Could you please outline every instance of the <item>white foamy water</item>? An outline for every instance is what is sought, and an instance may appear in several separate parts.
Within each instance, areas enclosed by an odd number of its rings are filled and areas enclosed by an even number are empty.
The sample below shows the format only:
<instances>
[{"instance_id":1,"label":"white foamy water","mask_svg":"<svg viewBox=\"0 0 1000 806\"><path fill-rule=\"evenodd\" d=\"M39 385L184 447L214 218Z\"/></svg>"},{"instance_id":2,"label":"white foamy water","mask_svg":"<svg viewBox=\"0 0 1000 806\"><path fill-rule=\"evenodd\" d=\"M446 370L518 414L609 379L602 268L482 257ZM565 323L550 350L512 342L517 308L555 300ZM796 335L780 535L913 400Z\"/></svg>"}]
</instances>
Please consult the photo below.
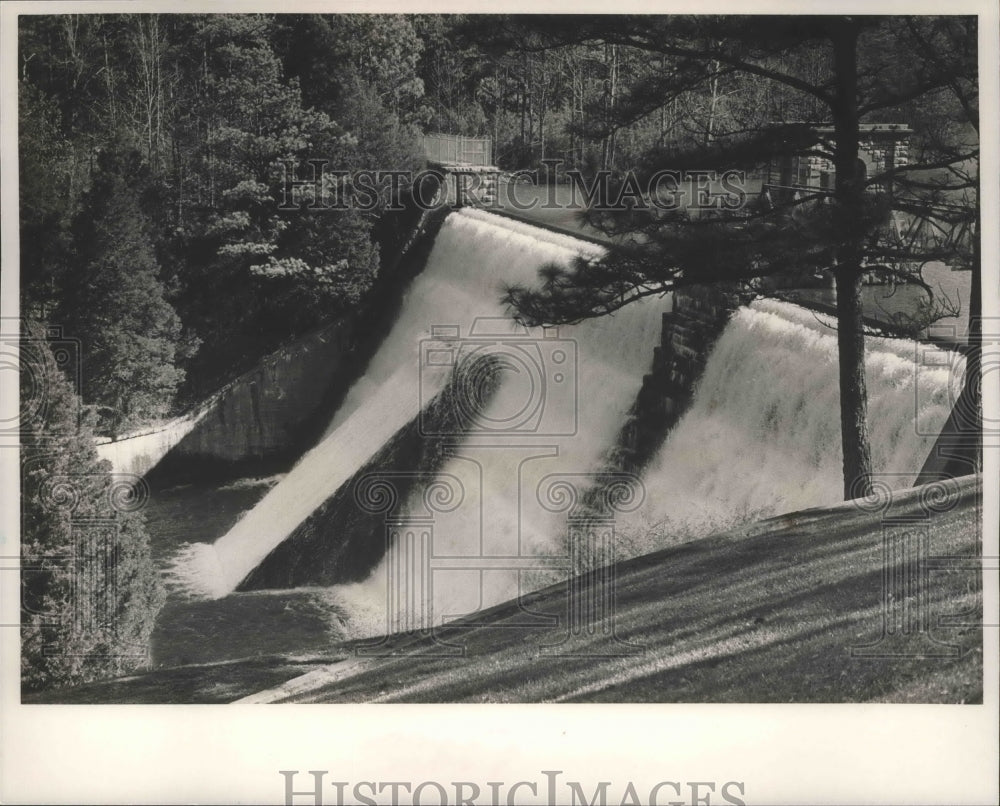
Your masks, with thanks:
<instances>
[{"instance_id":1,"label":"white foamy water","mask_svg":"<svg viewBox=\"0 0 1000 806\"><path fill-rule=\"evenodd\" d=\"M833 319L796 306L772 300L760 300L736 313L712 351L688 412L678 422L643 477L649 494L644 507L624 521L623 554L638 554L761 517L841 502L843 489L836 332ZM926 459L960 389L965 364L960 355L912 341L866 338L866 377L873 470L892 490L911 486Z\"/></svg>"},{"instance_id":2,"label":"white foamy water","mask_svg":"<svg viewBox=\"0 0 1000 806\"><path fill-rule=\"evenodd\" d=\"M178 558L176 574L202 595L221 596L229 592L318 507L352 477L443 388L454 366L478 354L504 359L506 371L472 432L444 439L445 459L433 483L420 485L393 515L393 547L367 581L332 588L355 637L427 626L488 607L567 574L568 513L560 504L558 482L584 491L615 441L650 365L667 299L647 299L602 318L554 331L520 331L498 305L504 284L536 282L539 267L601 252L590 244L481 211L463 210L446 219L423 272L412 284L394 326L319 442L250 512L216 543L191 545ZM836 335L830 319L782 302L760 301L736 314L712 352L690 409L673 430L643 476L646 498L639 510L617 516L618 558L638 554L758 517L839 502L842 490ZM867 364L873 466L894 489L911 484L948 413L963 365L938 350L911 342L868 339ZM450 490L443 498L423 497L427 486ZM554 562L556 571L539 570Z\"/></svg>"},{"instance_id":3,"label":"white foamy water","mask_svg":"<svg viewBox=\"0 0 1000 806\"><path fill-rule=\"evenodd\" d=\"M395 378L389 378L386 390L376 391L378 404L358 409L333 433L326 437L310 451L248 512L222 537L212 544L196 543L179 551L171 573L178 583L193 593L217 598L228 593L313 511L352 476L356 470L369 460L388 439L414 417L418 410L417 401L393 393ZM400 371L399 382L404 382L410 375L407 367Z\"/></svg>"},{"instance_id":4,"label":"white foamy water","mask_svg":"<svg viewBox=\"0 0 1000 806\"><path fill-rule=\"evenodd\" d=\"M518 329L498 303L505 284L536 282L538 269L549 263L568 263L575 255L599 255L600 247L477 210L463 210L448 217L438 235L427 265L405 296L400 316L363 375L350 391L323 438L232 530L210 546L200 543L183 550L173 574L198 593L218 597L229 592L321 504L367 463L390 437L419 414L420 409L444 386L455 364L477 353L503 358L509 368L485 416L481 438L500 446L486 457L485 489L469 489L470 495L490 505L489 534L472 536L464 519L480 518L464 503L452 527L435 532L435 552L470 552L484 539L503 544L500 554L511 554L510 542L519 514L508 507L517 495L506 491L510 474L528 456L558 454L561 461L550 468L590 469L610 443L638 389L657 337L662 303L648 302L600 323L593 322L562 332ZM430 348L451 348L452 361L427 360ZM475 472L475 461L457 460L459 475ZM537 530L526 529L526 538L537 540ZM576 390L588 392L582 404ZM455 475L449 465L443 473Z\"/></svg>"},{"instance_id":5,"label":"white foamy water","mask_svg":"<svg viewBox=\"0 0 1000 806\"><path fill-rule=\"evenodd\" d=\"M560 487L552 488L553 500L546 495L552 483L564 482L581 493L588 489L617 438L649 368L669 299L645 299L609 316L546 333L536 330L521 336L512 333L488 343L501 346L514 371L502 373L502 385L481 416L482 426L453 444L436 480L460 494L461 502L445 510L426 510L421 489L416 491L405 512L401 537L367 581L339 588L355 636L429 626L497 604L567 574L567 511L558 511ZM508 281L537 282L537 269L550 262L565 262L586 243L477 211L469 214L470 221L437 241L453 256L469 255L479 270ZM424 514L433 518L428 525L418 520Z\"/></svg>"}]
</instances>

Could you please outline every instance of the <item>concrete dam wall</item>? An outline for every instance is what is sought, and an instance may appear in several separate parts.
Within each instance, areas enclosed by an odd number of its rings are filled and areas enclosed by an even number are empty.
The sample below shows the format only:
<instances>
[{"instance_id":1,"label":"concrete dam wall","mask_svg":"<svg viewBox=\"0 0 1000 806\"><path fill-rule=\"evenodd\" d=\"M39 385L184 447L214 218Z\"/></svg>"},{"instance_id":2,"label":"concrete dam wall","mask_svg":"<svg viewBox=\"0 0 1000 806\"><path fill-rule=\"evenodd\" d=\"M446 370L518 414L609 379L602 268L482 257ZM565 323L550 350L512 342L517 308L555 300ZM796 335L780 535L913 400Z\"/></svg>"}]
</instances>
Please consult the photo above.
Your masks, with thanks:
<instances>
[{"instance_id":1,"label":"concrete dam wall","mask_svg":"<svg viewBox=\"0 0 1000 806\"><path fill-rule=\"evenodd\" d=\"M205 401L197 408L154 429L97 443L98 455L110 461L116 472L144 475L163 461L163 472L215 469L255 461L286 457L308 437L308 429L329 401L332 385L350 357L356 325L353 318L346 318L322 328L266 356L255 368L241 376Z\"/></svg>"},{"instance_id":2,"label":"concrete dam wall","mask_svg":"<svg viewBox=\"0 0 1000 806\"><path fill-rule=\"evenodd\" d=\"M209 411L211 404L205 404L196 411L174 419L155 429L125 436L116 440L105 438L98 439L96 444L98 455L111 463L114 472L143 476L150 470L175 446L188 434Z\"/></svg>"},{"instance_id":3,"label":"concrete dam wall","mask_svg":"<svg viewBox=\"0 0 1000 806\"><path fill-rule=\"evenodd\" d=\"M302 430L314 420L330 392L331 379L336 377L350 353L355 328L352 320L342 320L319 330L266 357L257 367L232 384L218 396L217 401L173 450L171 458L177 460L194 458L234 463L250 459L260 459L287 453L289 447L302 442Z\"/></svg>"},{"instance_id":4,"label":"concrete dam wall","mask_svg":"<svg viewBox=\"0 0 1000 806\"><path fill-rule=\"evenodd\" d=\"M385 217L379 237L384 266L365 305L265 356L256 366L207 398L194 410L156 427L114 440L101 440L98 445L100 457L110 460L115 471L144 475L156 466L159 474L186 478L192 475L234 476L248 469L257 473L277 463L290 464L317 441L344 394L378 345L398 307L410 280L422 267L447 210L414 208L411 204L400 214Z\"/></svg>"},{"instance_id":5,"label":"concrete dam wall","mask_svg":"<svg viewBox=\"0 0 1000 806\"><path fill-rule=\"evenodd\" d=\"M840 501L842 491L835 327L827 316L775 300L746 301L724 288L694 288L552 333L522 333L496 304L504 282L532 282L541 266L565 262L594 246L480 211L463 210L448 217L419 278L405 294L391 330L337 409L324 435L258 503L216 541L188 543L172 560L173 577L194 596L222 598L236 591L317 585L328 589L343 611L350 635L372 635L449 620L552 583L575 567L571 532L559 492L570 487L584 495L594 479L623 470L639 475L645 490L615 522L615 552L623 559L759 518ZM914 377L914 342L869 338L867 363L874 467L892 489L909 487L949 411L950 371L931 368ZM482 408L464 428L438 430L427 415L463 362L479 354L505 359L499 383L490 396L472 395ZM572 399L562 393L569 370L575 374ZM388 590L396 609L386 611Z\"/></svg>"}]
</instances>

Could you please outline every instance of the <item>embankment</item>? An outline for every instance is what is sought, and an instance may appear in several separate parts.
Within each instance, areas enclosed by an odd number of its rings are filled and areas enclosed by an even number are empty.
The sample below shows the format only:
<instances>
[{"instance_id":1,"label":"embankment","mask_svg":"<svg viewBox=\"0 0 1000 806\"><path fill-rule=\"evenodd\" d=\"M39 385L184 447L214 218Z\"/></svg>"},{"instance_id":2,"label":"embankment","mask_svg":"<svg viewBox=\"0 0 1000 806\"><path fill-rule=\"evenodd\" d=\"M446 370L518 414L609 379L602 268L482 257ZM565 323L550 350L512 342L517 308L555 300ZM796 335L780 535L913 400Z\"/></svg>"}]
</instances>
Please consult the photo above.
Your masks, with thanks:
<instances>
[{"instance_id":1,"label":"embankment","mask_svg":"<svg viewBox=\"0 0 1000 806\"><path fill-rule=\"evenodd\" d=\"M933 487L902 491L877 502L854 502L788 514L619 563L615 570L614 636L600 627L573 640L567 635L567 584L560 584L439 629L435 634L403 633L373 650L362 642L334 644L323 655L275 655L157 670L127 678L29 696L27 702L78 703L230 702L246 698L250 702L738 702L742 703L845 702L982 703L982 594L978 551L980 479L969 477ZM915 562L929 555L939 562L923 579L921 610L894 605ZM905 533L885 531L891 522L904 522L928 536L926 552L886 551L884 540L906 541ZM552 619L548 631L517 626L527 611ZM962 618L938 620L949 614L962 614Z\"/></svg>"}]
</instances>

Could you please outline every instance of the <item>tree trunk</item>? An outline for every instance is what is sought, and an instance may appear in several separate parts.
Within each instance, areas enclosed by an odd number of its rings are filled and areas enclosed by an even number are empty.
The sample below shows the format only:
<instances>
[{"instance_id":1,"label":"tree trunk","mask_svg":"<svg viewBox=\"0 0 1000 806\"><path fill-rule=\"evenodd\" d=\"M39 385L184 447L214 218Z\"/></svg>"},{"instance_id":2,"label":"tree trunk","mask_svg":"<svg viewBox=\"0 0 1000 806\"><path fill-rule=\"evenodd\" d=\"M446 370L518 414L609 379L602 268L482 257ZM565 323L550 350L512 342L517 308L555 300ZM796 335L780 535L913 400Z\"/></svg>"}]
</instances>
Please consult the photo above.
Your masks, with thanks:
<instances>
[{"instance_id":1,"label":"tree trunk","mask_svg":"<svg viewBox=\"0 0 1000 806\"><path fill-rule=\"evenodd\" d=\"M521 65L521 148L522 154L528 139L528 129L527 125L528 121L528 55L525 51L522 67ZM524 165L518 165L519 169L525 167ZM524 160L523 155L520 159Z\"/></svg>"},{"instance_id":2,"label":"tree trunk","mask_svg":"<svg viewBox=\"0 0 1000 806\"><path fill-rule=\"evenodd\" d=\"M862 228L861 207L864 190L858 168L859 124L857 109L857 29L853 20L849 18L838 23L839 30L833 40L834 70L836 93L833 109L836 140L835 154L836 176L834 213L841 239L836 265L839 369L844 494L845 500L872 495L872 471L867 416L867 395L865 379L865 350L861 299L862 279Z\"/></svg>"},{"instance_id":3,"label":"tree trunk","mask_svg":"<svg viewBox=\"0 0 1000 806\"><path fill-rule=\"evenodd\" d=\"M838 346L844 494L845 500L870 495L872 491L871 476L872 471L867 418L867 395L865 379L865 350L861 298L862 280L860 271L847 265L839 264L836 271L837 289Z\"/></svg>"},{"instance_id":4,"label":"tree trunk","mask_svg":"<svg viewBox=\"0 0 1000 806\"><path fill-rule=\"evenodd\" d=\"M618 63L619 53L617 45L611 46L611 72L610 95L610 105L611 115L614 117L617 99L617 89L619 67ZM608 160L607 169L612 169L614 165L617 136L617 129L612 129L609 137L608 150Z\"/></svg>"},{"instance_id":5,"label":"tree trunk","mask_svg":"<svg viewBox=\"0 0 1000 806\"><path fill-rule=\"evenodd\" d=\"M973 257L969 309L969 325L967 341L966 367L964 385L961 395L966 401L966 422L962 425L966 430L972 450L970 472L981 472L983 446L982 415L981 362L983 336L982 331L982 313L980 215L977 188L977 204L975 230L973 240Z\"/></svg>"}]
</instances>

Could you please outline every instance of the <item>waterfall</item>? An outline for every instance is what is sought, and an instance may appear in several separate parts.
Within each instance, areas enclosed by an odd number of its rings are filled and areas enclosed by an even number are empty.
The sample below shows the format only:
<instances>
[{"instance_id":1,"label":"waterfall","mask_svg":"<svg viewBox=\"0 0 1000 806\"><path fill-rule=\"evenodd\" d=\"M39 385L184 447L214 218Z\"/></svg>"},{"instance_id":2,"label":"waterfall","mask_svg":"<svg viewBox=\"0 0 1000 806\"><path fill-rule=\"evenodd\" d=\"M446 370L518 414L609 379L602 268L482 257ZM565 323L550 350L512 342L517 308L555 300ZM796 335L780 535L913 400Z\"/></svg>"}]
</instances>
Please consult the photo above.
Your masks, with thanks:
<instances>
[{"instance_id":1,"label":"waterfall","mask_svg":"<svg viewBox=\"0 0 1000 806\"><path fill-rule=\"evenodd\" d=\"M645 473L644 482L650 492L644 506L628 519L621 554L639 554L762 517L840 502L843 488L836 327L833 318L776 300L759 300L736 312L710 354L690 407L666 439ZM911 340L866 337L866 378L872 466L877 481L894 490L912 485L961 388L965 362L961 355Z\"/></svg>"},{"instance_id":2,"label":"waterfall","mask_svg":"<svg viewBox=\"0 0 1000 806\"><path fill-rule=\"evenodd\" d=\"M585 473L599 468L650 365L665 300L650 300L628 307L616 316L561 329L521 329L499 304L503 286L512 283L532 284L544 264L566 264L577 255L598 256L600 247L482 211L463 209L446 218L424 269L407 292L397 321L334 417L323 438L260 503L214 544L192 544L176 559L174 573L187 586L204 595L219 597L229 592L317 508L360 470L395 433L414 420L446 383L456 363L482 356L500 359L503 370L499 388L468 430L452 439L440 478L463 481L463 504L434 523L434 554L507 556L535 550L548 541L548 515L528 516L518 510L519 489L533 496L542 477L561 472ZM499 589L490 599L510 597L507 572L488 582Z\"/></svg>"},{"instance_id":3,"label":"waterfall","mask_svg":"<svg viewBox=\"0 0 1000 806\"><path fill-rule=\"evenodd\" d=\"M215 544L191 544L176 558L175 573L190 589L217 598L234 590L247 575L294 544L297 531L312 518L324 541L338 541L339 519L315 520L325 501L351 487L351 504L384 519L382 560L366 580L331 589L355 636L430 626L477 611L570 575L580 568L632 556L760 517L840 501L842 488L836 334L831 319L786 303L761 300L735 313L710 355L691 404L643 473L644 492L632 489L603 533L580 531L574 504L600 478L651 362L668 299L646 298L609 316L558 329L523 329L508 317L499 302L504 285L536 283L539 268L601 253L599 247L482 211L463 209L446 218L423 271L406 293L399 317L315 447ZM893 489L910 486L947 414L963 372L960 358L916 342L869 338L866 364L874 471ZM459 366L468 366L479 357L500 368L499 383L487 397L472 389L459 431L441 434L439 422L422 421ZM431 473L380 472L372 461L393 438L416 424L438 455ZM328 584L319 579L296 579L292 584Z\"/></svg>"}]
</instances>

